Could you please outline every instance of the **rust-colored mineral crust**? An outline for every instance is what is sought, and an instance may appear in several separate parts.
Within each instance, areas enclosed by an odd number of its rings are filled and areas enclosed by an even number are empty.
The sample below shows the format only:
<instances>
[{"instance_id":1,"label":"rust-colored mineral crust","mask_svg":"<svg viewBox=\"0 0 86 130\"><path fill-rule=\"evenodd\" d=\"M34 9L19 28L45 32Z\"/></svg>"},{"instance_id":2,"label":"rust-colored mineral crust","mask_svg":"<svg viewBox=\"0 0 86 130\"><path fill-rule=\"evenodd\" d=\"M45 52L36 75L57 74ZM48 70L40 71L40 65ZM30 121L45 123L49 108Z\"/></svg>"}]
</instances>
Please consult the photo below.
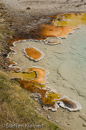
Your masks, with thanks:
<instances>
[{"instance_id":1,"label":"rust-colored mineral crust","mask_svg":"<svg viewBox=\"0 0 86 130\"><path fill-rule=\"evenodd\" d=\"M44 84L48 83L46 81L46 74L47 76L48 72L46 72L46 70L42 68L36 67L32 67L34 68L29 68L25 71L27 72L31 72L35 71L37 75L37 78L32 81L35 83Z\"/></svg>"},{"instance_id":2,"label":"rust-colored mineral crust","mask_svg":"<svg viewBox=\"0 0 86 130\"><path fill-rule=\"evenodd\" d=\"M37 48L29 47L30 48L26 48L25 47L24 52L28 58L32 60L37 61L41 60L44 56L44 53L43 52L38 50Z\"/></svg>"},{"instance_id":3,"label":"rust-colored mineral crust","mask_svg":"<svg viewBox=\"0 0 86 130\"><path fill-rule=\"evenodd\" d=\"M18 81L21 87L29 91L34 93L38 93L41 94L42 97L44 97L46 93L47 90L45 89L40 88L36 86L34 82L20 79L18 79Z\"/></svg>"},{"instance_id":4,"label":"rust-colored mineral crust","mask_svg":"<svg viewBox=\"0 0 86 130\"><path fill-rule=\"evenodd\" d=\"M57 37L66 38L66 37L68 33L72 33L73 31L71 30L76 29L77 29L77 27L63 26L56 26L53 24L50 25L46 24L42 24L40 27L32 31L31 31L29 35L33 36L32 37L32 39L36 39L41 40L45 39L49 37Z\"/></svg>"}]
</instances>

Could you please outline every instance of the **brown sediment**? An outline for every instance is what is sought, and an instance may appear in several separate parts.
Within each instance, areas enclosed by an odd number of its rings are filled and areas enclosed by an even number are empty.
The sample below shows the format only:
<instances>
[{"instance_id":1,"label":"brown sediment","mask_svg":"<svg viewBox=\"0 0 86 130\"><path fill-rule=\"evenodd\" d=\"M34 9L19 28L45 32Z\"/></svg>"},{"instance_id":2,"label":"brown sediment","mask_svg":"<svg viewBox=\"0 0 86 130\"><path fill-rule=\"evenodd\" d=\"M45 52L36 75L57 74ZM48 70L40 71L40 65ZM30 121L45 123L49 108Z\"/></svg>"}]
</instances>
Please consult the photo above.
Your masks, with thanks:
<instances>
[{"instance_id":1,"label":"brown sediment","mask_svg":"<svg viewBox=\"0 0 86 130\"><path fill-rule=\"evenodd\" d=\"M19 41L23 40L30 39L29 34L30 33L23 32L19 31L21 32L17 32L15 29L15 33L12 38L9 38L8 36L7 43L10 45L8 46L13 46L13 43Z\"/></svg>"},{"instance_id":2,"label":"brown sediment","mask_svg":"<svg viewBox=\"0 0 86 130\"><path fill-rule=\"evenodd\" d=\"M46 77L47 73L45 69L37 67L32 67L34 68L29 68L25 71L27 72L31 72L35 71L37 75L37 78L33 80L34 83L45 84L46 84Z\"/></svg>"},{"instance_id":3,"label":"brown sediment","mask_svg":"<svg viewBox=\"0 0 86 130\"><path fill-rule=\"evenodd\" d=\"M42 59L44 55L44 53L35 48L31 47L27 48L26 49L25 47L24 52L28 58L32 59L30 60L38 61Z\"/></svg>"}]
</instances>

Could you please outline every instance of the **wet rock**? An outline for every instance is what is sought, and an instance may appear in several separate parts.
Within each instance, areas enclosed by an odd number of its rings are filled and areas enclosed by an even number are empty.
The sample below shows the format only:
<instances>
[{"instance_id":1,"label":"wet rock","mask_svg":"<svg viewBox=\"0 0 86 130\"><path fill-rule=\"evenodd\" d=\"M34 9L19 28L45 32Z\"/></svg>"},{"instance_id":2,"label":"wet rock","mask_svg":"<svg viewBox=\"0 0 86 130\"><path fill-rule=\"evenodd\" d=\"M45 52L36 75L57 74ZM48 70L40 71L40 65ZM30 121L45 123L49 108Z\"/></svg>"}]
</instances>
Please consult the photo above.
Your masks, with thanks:
<instances>
[{"instance_id":1,"label":"wet rock","mask_svg":"<svg viewBox=\"0 0 86 130\"><path fill-rule=\"evenodd\" d=\"M48 114L47 118L50 119L50 116Z\"/></svg>"}]
</instances>

